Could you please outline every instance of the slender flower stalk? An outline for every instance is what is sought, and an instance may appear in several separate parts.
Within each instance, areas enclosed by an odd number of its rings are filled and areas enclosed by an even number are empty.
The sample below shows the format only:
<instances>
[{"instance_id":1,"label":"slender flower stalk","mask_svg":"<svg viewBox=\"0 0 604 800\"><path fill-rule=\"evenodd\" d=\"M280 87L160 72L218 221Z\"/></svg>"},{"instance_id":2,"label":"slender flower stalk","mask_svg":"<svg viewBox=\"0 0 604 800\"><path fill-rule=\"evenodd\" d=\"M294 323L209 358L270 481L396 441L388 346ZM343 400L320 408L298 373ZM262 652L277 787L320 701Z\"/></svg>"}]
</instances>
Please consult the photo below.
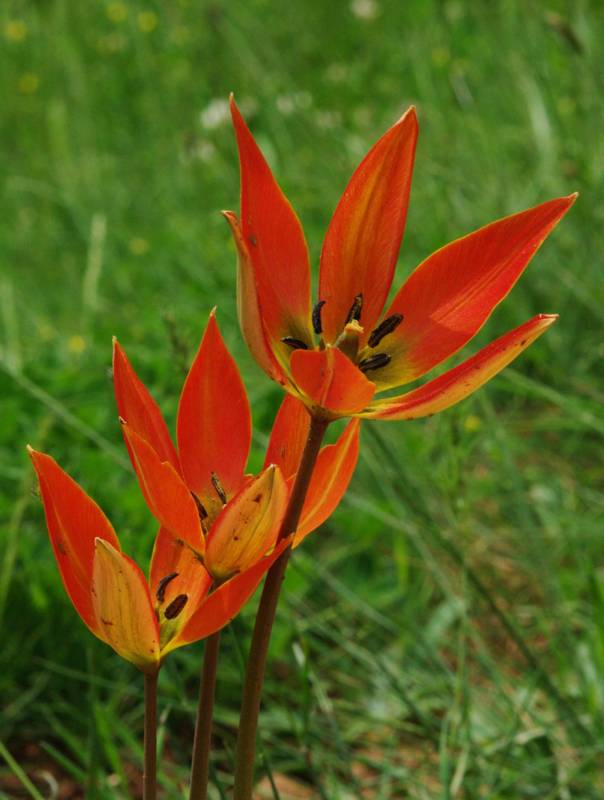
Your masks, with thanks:
<instances>
[{"instance_id":1,"label":"slender flower stalk","mask_svg":"<svg viewBox=\"0 0 604 800\"><path fill-rule=\"evenodd\" d=\"M251 800L253 788L257 729L268 648L282 584L292 548L288 547L274 563L267 574L256 619L244 683L237 747L234 791L233 800ZM280 538L284 539L294 533L298 526L321 446L329 421L319 417L312 417L306 442L280 533Z\"/></svg>"},{"instance_id":2,"label":"slender flower stalk","mask_svg":"<svg viewBox=\"0 0 604 800\"><path fill-rule=\"evenodd\" d=\"M212 728L217 666L220 647L220 631L206 639L200 687L194 739L189 800L206 800L208 787Z\"/></svg>"},{"instance_id":3,"label":"slender flower stalk","mask_svg":"<svg viewBox=\"0 0 604 800\"><path fill-rule=\"evenodd\" d=\"M157 687L159 670L151 673L145 674L144 681L145 690L144 695L145 708L144 719L144 763L143 786L143 800L156 800L157 794L157 781L156 777L157 765Z\"/></svg>"}]
</instances>

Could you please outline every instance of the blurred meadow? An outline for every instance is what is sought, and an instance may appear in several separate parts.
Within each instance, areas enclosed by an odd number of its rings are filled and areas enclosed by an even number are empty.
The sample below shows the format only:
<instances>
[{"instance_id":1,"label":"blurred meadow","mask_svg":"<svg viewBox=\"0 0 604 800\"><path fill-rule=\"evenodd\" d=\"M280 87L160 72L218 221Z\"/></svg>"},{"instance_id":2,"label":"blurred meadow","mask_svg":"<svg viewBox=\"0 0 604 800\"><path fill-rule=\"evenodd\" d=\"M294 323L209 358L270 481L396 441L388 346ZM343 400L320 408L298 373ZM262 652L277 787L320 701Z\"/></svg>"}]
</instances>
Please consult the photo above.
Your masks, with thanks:
<instances>
[{"instance_id":1,"label":"blurred meadow","mask_svg":"<svg viewBox=\"0 0 604 800\"><path fill-rule=\"evenodd\" d=\"M286 580L264 698L259 798L387 799L594 800L604 794L604 592L603 341L604 161L604 6L599 1L307 0L287 4L261 0L119 1L5 0L0 7L1 163L0 270L0 798L137 798L142 712L140 674L86 632L63 590L50 548L25 444L48 451L89 491L109 515L128 553L147 563L155 528L130 469L116 417L110 375L111 336L116 334L172 424L182 381L212 306L250 390L256 428L252 465L259 466L280 394L249 357L238 330L234 294L234 249L219 210L238 206L238 163L226 106L232 89L304 226L315 265L326 224L351 171L374 140L412 102L419 109L420 133L410 211L395 286L433 249L502 215L578 189L582 196L465 354L538 312L559 312L560 322L489 386L444 414L410 423L364 423L361 460L347 497L333 518L297 552ZM202 643L171 655L160 675L161 779L166 798L184 798ZM242 668L256 601L223 635L213 768L214 798L228 798Z\"/></svg>"}]
</instances>

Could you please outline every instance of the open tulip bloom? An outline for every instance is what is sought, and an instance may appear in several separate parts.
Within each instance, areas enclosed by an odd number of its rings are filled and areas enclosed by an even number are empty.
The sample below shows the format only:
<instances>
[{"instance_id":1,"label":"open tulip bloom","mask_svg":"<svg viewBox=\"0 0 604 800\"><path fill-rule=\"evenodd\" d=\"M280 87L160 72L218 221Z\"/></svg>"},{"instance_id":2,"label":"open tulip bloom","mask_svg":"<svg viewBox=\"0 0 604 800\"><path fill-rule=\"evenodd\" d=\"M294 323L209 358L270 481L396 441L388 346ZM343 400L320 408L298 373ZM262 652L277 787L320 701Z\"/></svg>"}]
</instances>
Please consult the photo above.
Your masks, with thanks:
<instances>
[{"instance_id":1,"label":"open tulip bloom","mask_svg":"<svg viewBox=\"0 0 604 800\"><path fill-rule=\"evenodd\" d=\"M439 249L417 266L384 312L405 225L418 128L415 110L411 107L374 145L352 176L329 224L321 254L317 303L311 303L309 259L304 235L298 218L277 183L233 100L231 106L241 165L241 210L239 220L233 212L224 212L232 230L238 252L238 306L241 328L252 354L268 375L305 403L314 415L329 419L346 416L381 419L413 419L442 411L472 393L507 365L549 327L558 316L539 314L496 340L463 363L405 394L375 398L375 394L416 380L459 350L478 332L496 306L512 288L542 242L573 203L576 195L559 198L492 223Z\"/></svg>"},{"instance_id":2,"label":"open tulip bloom","mask_svg":"<svg viewBox=\"0 0 604 800\"><path fill-rule=\"evenodd\" d=\"M233 618L255 590L261 578L291 540L277 541L308 427L308 413L297 400L287 397L279 410L268 447L264 469L257 477L244 474L251 441L250 407L237 367L225 347L213 313L180 398L177 423L178 453L158 407L134 371L117 341L114 347L114 385L123 433L145 500L160 524L152 555L149 578L123 552L111 524L96 503L49 456L29 449L38 476L51 541L68 596L90 630L145 673L157 670L167 652L215 633ZM358 458L358 423L351 421L336 443L322 448L293 545L297 544L331 514L347 488Z\"/></svg>"}]
</instances>

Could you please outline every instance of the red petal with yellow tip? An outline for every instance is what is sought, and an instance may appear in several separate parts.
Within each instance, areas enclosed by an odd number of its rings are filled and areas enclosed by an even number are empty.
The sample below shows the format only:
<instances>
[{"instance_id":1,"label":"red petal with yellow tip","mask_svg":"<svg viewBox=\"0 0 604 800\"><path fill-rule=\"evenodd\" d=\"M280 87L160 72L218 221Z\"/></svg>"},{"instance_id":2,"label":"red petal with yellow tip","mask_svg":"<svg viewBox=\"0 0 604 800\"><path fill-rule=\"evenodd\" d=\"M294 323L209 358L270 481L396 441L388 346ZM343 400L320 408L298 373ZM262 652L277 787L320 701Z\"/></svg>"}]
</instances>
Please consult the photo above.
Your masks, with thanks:
<instances>
[{"instance_id":1,"label":"red petal with yellow tip","mask_svg":"<svg viewBox=\"0 0 604 800\"><path fill-rule=\"evenodd\" d=\"M65 588L74 606L84 622L95 634L102 637L92 606L91 588L96 537L105 540L119 550L120 545L112 526L100 508L68 474L62 470L52 457L29 448L29 453L38 476L50 539Z\"/></svg>"},{"instance_id":2,"label":"red petal with yellow tip","mask_svg":"<svg viewBox=\"0 0 604 800\"><path fill-rule=\"evenodd\" d=\"M359 438L360 422L352 419L335 444L324 447L319 454L297 530L294 537L294 547L298 546L307 534L319 527L333 512L339 504L348 487L357 463L359 452Z\"/></svg>"},{"instance_id":3,"label":"red petal with yellow tip","mask_svg":"<svg viewBox=\"0 0 604 800\"><path fill-rule=\"evenodd\" d=\"M354 173L339 202L329 226L321 254L319 298L325 302L322 311L323 330L327 341L334 342L346 323L348 314L356 296L362 294L363 302L360 322L365 328L362 344L376 323L389 292L405 225L418 130L415 109L411 108L375 144Z\"/></svg>"},{"instance_id":4,"label":"red petal with yellow tip","mask_svg":"<svg viewBox=\"0 0 604 800\"><path fill-rule=\"evenodd\" d=\"M180 470L178 458L168 430L159 408L147 389L137 375L118 342L114 339L113 364L114 389L119 416L125 420L135 432L149 443L157 453L161 460L170 462L175 469Z\"/></svg>"},{"instance_id":5,"label":"red petal with yellow tip","mask_svg":"<svg viewBox=\"0 0 604 800\"><path fill-rule=\"evenodd\" d=\"M282 337L290 336L310 342L310 273L307 248L302 228L294 211L273 177L270 169L232 98L231 109L239 153L241 172L241 208L240 221L242 234L254 269L259 306L266 330L272 342L279 342Z\"/></svg>"},{"instance_id":6,"label":"red petal with yellow tip","mask_svg":"<svg viewBox=\"0 0 604 800\"><path fill-rule=\"evenodd\" d=\"M200 513L190 491L172 465L166 461L162 461L150 444L133 430L128 424L124 423L123 429L142 492L151 512L174 536L183 540L198 552L203 553L206 545L200 522Z\"/></svg>"},{"instance_id":7,"label":"red petal with yellow tip","mask_svg":"<svg viewBox=\"0 0 604 800\"><path fill-rule=\"evenodd\" d=\"M278 467L271 466L243 488L224 508L212 527L207 539L205 562L206 567L213 577L221 581L230 578L233 574L244 571L266 554L276 543L288 500L288 491L286 483Z\"/></svg>"},{"instance_id":8,"label":"red petal with yellow tip","mask_svg":"<svg viewBox=\"0 0 604 800\"><path fill-rule=\"evenodd\" d=\"M216 474L228 497L241 488L251 440L251 421L249 405L244 386L237 367L225 345L212 311L199 349L184 384L178 411L177 434L182 471L189 488L195 492L203 503L216 500L216 491L212 482L212 473Z\"/></svg>"},{"instance_id":9,"label":"red petal with yellow tip","mask_svg":"<svg viewBox=\"0 0 604 800\"><path fill-rule=\"evenodd\" d=\"M310 416L304 404L298 399L291 395L286 395L279 409L273 425L264 463L265 468L272 464L278 465L286 481L297 472L310 427Z\"/></svg>"},{"instance_id":10,"label":"red petal with yellow tip","mask_svg":"<svg viewBox=\"0 0 604 800\"><path fill-rule=\"evenodd\" d=\"M285 380L282 370L269 345L261 317L254 269L236 214L224 210L223 214L231 229L237 252L237 303L238 317L243 336L251 353L261 368L274 380L283 384Z\"/></svg>"},{"instance_id":11,"label":"red petal with yellow tip","mask_svg":"<svg viewBox=\"0 0 604 800\"><path fill-rule=\"evenodd\" d=\"M210 594L189 620L180 633L166 648L166 652L177 647L194 642L207 637L218 631L232 620L252 596L265 573L291 543L291 536L278 544L270 556L262 559L249 569L227 581Z\"/></svg>"},{"instance_id":12,"label":"red petal with yellow tip","mask_svg":"<svg viewBox=\"0 0 604 800\"><path fill-rule=\"evenodd\" d=\"M362 372L338 349L328 347L324 350L307 351L297 350L292 353L290 363L293 380L297 387L308 399L307 405L326 409L335 416L345 416L357 413L366 407L375 393L375 384L368 380Z\"/></svg>"},{"instance_id":13,"label":"red petal with yellow tip","mask_svg":"<svg viewBox=\"0 0 604 800\"><path fill-rule=\"evenodd\" d=\"M557 315L539 315L489 344L475 355L458 366L420 387L403 395L375 401L360 417L393 420L404 419L408 420L426 416L442 411L467 397L502 370L558 319Z\"/></svg>"},{"instance_id":14,"label":"red petal with yellow tip","mask_svg":"<svg viewBox=\"0 0 604 800\"><path fill-rule=\"evenodd\" d=\"M160 656L159 630L145 576L136 564L106 541L97 538L93 570L93 605L96 618L104 640L121 656L146 672L153 672L158 668Z\"/></svg>"},{"instance_id":15,"label":"red petal with yellow tip","mask_svg":"<svg viewBox=\"0 0 604 800\"><path fill-rule=\"evenodd\" d=\"M421 376L465 345L478 331L496 306L510 291L545 238L573 204L576 195L550 201L531 209L503 218L445 246L426 259L413 273L398 293L384 317L399 313L405 317L397 329L380 343L379 349L392 357L391 362L379 374L379 389L400 385Z\"/></svg>"}]
</instances>

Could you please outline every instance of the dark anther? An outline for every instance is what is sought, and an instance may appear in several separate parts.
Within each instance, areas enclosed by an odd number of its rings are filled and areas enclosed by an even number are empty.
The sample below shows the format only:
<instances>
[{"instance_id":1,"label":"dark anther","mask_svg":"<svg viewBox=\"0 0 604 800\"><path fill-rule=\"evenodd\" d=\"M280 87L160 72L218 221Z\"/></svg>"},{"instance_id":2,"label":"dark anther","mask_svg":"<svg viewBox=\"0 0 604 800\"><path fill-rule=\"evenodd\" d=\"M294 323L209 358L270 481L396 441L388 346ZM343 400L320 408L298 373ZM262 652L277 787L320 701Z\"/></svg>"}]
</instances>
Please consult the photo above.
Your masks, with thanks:
<instances>
[{"instance_id":1,"label":"dark anther","mask_svg":"<svg viewBox=\"0 0 604 800\"><path fill-rule=\"evenodd\" d=\"M200 519L202 522L208 517L208 513L204 506L200 500L193 491L191 494L197 507L198 512Z\"/></svg>"},{"instance_id":2,"label":"dark anther","mask_svg":"<svg viewBox=\"0 0 604 800\"><path fill-rule=\"evenodd\" d=\"M308 348L307 344L301 340L297 339L293 337L284 337L280 340L293 349L300 349L307 350Z\"/></svg>"},{"instance_id":3,"label":"dark anther","mask_svg":"<svg viewBox=\"0 0 604 800\"><path fill-rule=\"evenodd\" d=\"M211 474L211 481L214 488L223 505L226 505L227 501L227 496L225 491L221 484L217 474L213 471Z\"/></svg>"},{"instance_id":4,"label":"dark anther","mask_svg":"<svg viewBox=\"0 0 604 800\"><path fill-rule=\"evenodd\" d=\"M368 340L368 346L372 348L376 347L382 340L386 336L395 330L403 320L403 315L399 313L395 313L382 321L372 332Z\"/></svg>"},{"instance_id":5,"label":"dark anther","mask_svg":"<svg viewBox=\"0 0 604 800\"><path fill-rule=\"evenodd\" d=\"M176 596L166 608L164 612L165 619L173 619L177 617L181 612L186 604L188 600L188 595L184 594L181 594Z\"/></svg>"},{"instance_id":6,"label":"dark anther","mask_svg":"<svg viewBox=\"0 0 604 800\"><path fill-rule=\"evenodd\" d=\"M322 321L321 316L322 308L326 302L325 300L319 300L314 306L312 312L312 323L315 334L320 335L322 332Z\"/></svg>"},{"instance_id":7,"label":"dark anther","mask_svg":"<svg viewBox=\"0 0 604 800\"><path fill-rule=\"evenodd\" d=\"M354 320L356 321L360 321L362 308L363 304L363 297L362 293L358 293L355 297L352 305L350 309L346 321L346 325Z\"/></svg>"},{"instance_id":8,"label":"dark anther","mask_svg":"<svg viewBox=\"0 0 604 800\"><path fill-rule=\"evenodd\" d=\"M358 363L358 367L361 371L365 372L386 366L391 360L391 356L385 353L379 353L364 359Z\"/></svg>"},{"instance_id":9,"label":"dark anther","mask_svg":"<svg viewBox=\"0 0 604 800\"><path fill-rule=\"evenodd\" d=\"M157 590L156 597L159 603L164 603L166 589L169 583L178 576L179 573L174 572L169 574L164 577L159 581Z\"/></svg>"}]
</instances>

